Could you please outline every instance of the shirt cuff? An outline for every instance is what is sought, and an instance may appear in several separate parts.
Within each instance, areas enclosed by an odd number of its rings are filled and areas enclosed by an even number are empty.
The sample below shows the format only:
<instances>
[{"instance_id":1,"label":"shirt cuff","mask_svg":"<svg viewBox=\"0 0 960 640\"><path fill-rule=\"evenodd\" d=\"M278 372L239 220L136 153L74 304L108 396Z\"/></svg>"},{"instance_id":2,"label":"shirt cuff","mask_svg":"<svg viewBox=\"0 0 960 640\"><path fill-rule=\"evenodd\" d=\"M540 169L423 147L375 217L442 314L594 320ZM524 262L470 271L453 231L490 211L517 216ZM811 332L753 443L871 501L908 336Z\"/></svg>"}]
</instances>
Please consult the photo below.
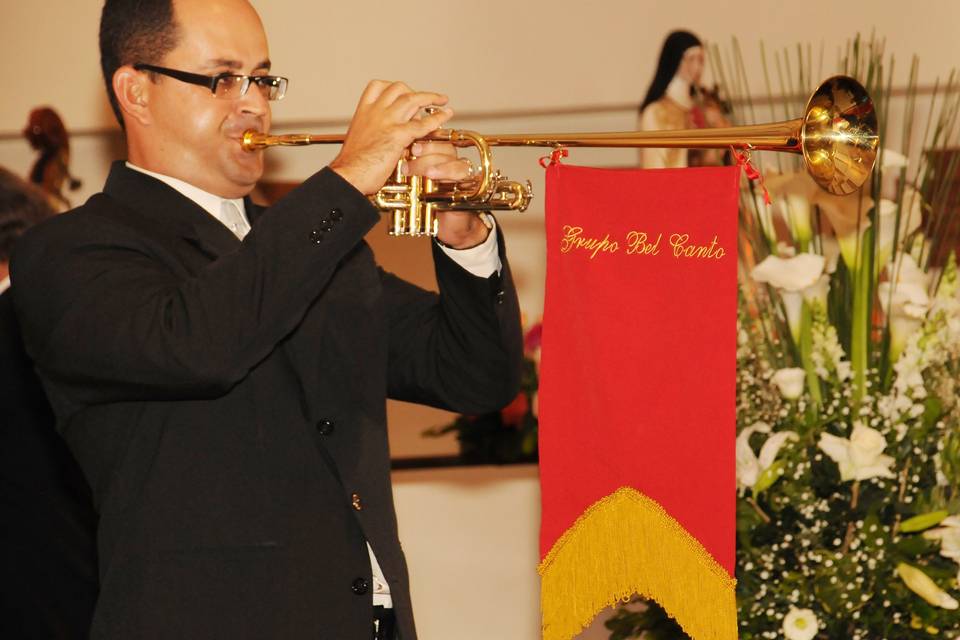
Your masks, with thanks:
<instances>
[{"instance_id":1,"label":"shirt cuff","mask_svg":"<svg viewBox=\"0 0 960 640\"><path fill-rule=\"evenodd\" d=\"M488 220L492 223L487 239L479 245L466 249L455 249L438 243L442 251L460 266L473 275L483 278L487 278L495 272L499 274L502 267L499 252L496 223L492 216L488 216Z\"/></svg>"}]
</instances>

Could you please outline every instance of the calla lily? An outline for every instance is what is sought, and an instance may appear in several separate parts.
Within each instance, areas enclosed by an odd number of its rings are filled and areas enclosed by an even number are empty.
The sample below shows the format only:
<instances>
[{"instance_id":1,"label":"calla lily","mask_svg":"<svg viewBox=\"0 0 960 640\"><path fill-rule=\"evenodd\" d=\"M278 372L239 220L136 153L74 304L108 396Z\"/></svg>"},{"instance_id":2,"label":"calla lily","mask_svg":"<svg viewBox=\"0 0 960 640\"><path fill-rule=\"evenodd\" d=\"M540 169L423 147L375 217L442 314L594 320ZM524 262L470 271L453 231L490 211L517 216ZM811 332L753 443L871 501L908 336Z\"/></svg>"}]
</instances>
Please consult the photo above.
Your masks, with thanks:
<instances>
[{"instance_id":1,"label":"calla lily","mask_svg":"<svg viewBox=\"0 0 960 640\"><path fill-rule=\"evenodd\" d=\"M941 544L941 555L950 559L960 564L960 515L953 515L942 520L939 527L925 531L922 536L929 540L939 540ZM959 569L957 579L960 584L960 569Z\"/></svg>"},{"instance_id":2,"label":"calla lily","mask_svg":"<svg viewBox=\"0 0 960 640\"><path fill-rule=\"evenodd\" d=\"M855 421L850 440L826 433L822 433L818 446L824 453L838 464L842 481L855 480L864 480L876 477L891 478L895 476L890 469L895 459L882 453L887 444L883 435L879 431Z\"/></svg>"},{"instance_id":3,"label":"calla lily","mask_svg":"<svg viewBox=\"0 0 960 640\"><path fill-rule=\"evenodd\" d=\"M795 340L799 340L800 323L804 290L817 286L825 264L825 257L807 252L790 258L782 258L770 255L754 268L751 274L754 280L759 283L768 283L779 290L785 307L788 323Z\"/></svg>"},{"instance_id":4,"label":"calla lily","mask_svg":"<svg viewBox=\"0 0 960 640\"><path fill-rule=\"evenodd\" d=\"M814 284L823 272L825 261L824 256L808 253L802 253L790 258L782 258L775 256L769 256L753 269L752 276L758 283L767 283L779 289L798 292Z\"/></svg>"},{"instance_id":5,"label":"calla lily","mask_svg":"<svg viewBox=\"0 0 960 640\"><path fill-rule=\"evenodd\" d=\"M879 215L878 264L884 264L897 249L894 245L895 237L898 242L904 243L907 237L922 224L922 201L916 190L911 187L906 187L904 191L898 227L897 212L899 207L897 203L891 200L885 199L880 200L878 212Z\"/></svg>"},{"instance_id":6,"label":"calla lily","mask_svg":"<svg viewBox=\"0 0 960 640\"><path fill-rule=\"evenodd\" d=\"M788 441L794 441L799 440L797 434L791 431L782 431L770 435L761 447L759 457L755 455L749 443L749 439L753 433L770 433L771 428L767 423L759 422L742 430L736 439L736 469L738 482L742 488L755 488L762 473L772 467L781 448Z\"/></svg>"},{"instance_id":7,"label":"calla lily","mask_svg":"<svg viewBox=\"0 0 960 640\"><path fill-rule=\"evenodd\" d=\"M791 608L784 618L782 628L784 635L787 640L812 640L819 631L820 623L813 611L809 609L800 609L791 607Z\"/></svg>"},{"instance_id":8,"label":"calla lily","mask_svg":"<svg viewBox=\"0 0 960 640\"><path fill-rule=\"evenodd\" d=\"M908 159L902 153L886 148L882 150L881 159L881 165L883 176L882 188L881 188L883 196L890 198L895 197L897 189L897 184L900 178L901 170L908 166Z\"/></svg>"},{"instance_id":9,"label":"calla lily","mask_svg":"<svg viewBox=\"0 0 960 640\"><path fill-rule=\"evenodd\" d=\"M925 573L920 569L904 563L899 563L896 570L898 574L910 590L920 596L931 605L954 611L960 607L960 603L943 590Z\"/></svg>"},{"instance_id":10,"label":"calla lily","mask_svg":"<svg viewBox=\"0 0 960 640\"><path fill-rule=\"evenodd\" d=\"M811 223L811 212L812 206L809 200L804 195L793 193L795 194L787 194L785 198L785 206L787 214L787 219L794 239L799 246L803 249L808 248L813 233Z\"/></svg>"},{"instance_id":11,"label":"calla lily","mask_svg":"<svg viewBox=\"0 0 960 640\"><path fill-rule=\"evenodd\" d=\"M891 336L891 359L896 360L902 352L909 337L921 327L931 307L931 301L927 291L929 276L919 269L911 256L907 254L900 254L895 262L888 266L888 271L895 280L891 282L883 282L878 285L878 294L882 311L888 316Z\"/></svg>"},{"instance_id":12,"label":"calla lily","mask_svg":"<svg viewBox=\"0 0 960 640\"><path fill-rule=\"evenodd\" d=\"M776 246L777 242L777 237L773 207L767 203L762 193L759 193L754 196L754 202L761 228L771 246Z\"/></svg>"},{"instance_id":13,"label":"calla lily","mask_svg":"<svg viewBox=\"0 0 960 640\"><path fill-rule=\"evenodd\" d=\"M803 290L803 297L808 303L821 305L824 310L827 308L827 302L830 289L830 276L827 274L822 274L814 284Z\"/></svg>"},{"instance_id":14,"label":"calla lily","mask_svg":"<svg viewBox=\"0 0 960 640\"><path fill-rule=\"evenodd\" d=\"M825 272L829 274L835 274L840 255L840 247L836 237L826 234L821 234L822 253L826 259Z\"/></svg>"},{"instance_id":15,"label":"calla lily","mask_svg":"<svg viewBox=\"0 0 960 640\"><path fill-rule=\"evenodd\" d=\"M776 371L773 376L772 381L777 387L783 397L789 400L797 400L803 393L806 374L805 370L801 368L784 368Z\"/></svg>"}]
</instances>

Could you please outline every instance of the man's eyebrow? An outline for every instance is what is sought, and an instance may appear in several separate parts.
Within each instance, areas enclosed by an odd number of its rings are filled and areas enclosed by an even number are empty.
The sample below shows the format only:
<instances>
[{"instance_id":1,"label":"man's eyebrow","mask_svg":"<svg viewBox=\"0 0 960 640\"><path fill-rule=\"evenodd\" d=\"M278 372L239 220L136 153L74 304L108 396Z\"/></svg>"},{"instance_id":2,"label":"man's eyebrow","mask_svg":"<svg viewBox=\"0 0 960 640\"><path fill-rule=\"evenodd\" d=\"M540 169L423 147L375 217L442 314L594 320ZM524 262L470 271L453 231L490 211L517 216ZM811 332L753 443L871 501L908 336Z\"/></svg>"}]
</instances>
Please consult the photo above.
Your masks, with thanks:
<instances>
[{"instance_id":1,"label":"man's eyebrow","mask_svg":"<svg viewBox=\"0 0 960 640\"><path fill-rule=\"evenodd\" d=\"M242 69L243 65L239 60L225 59L222 58L209 60L205 66L208 69L226 68L233 71ZM264 59L255 66L253 70L269 70L271 66L271 63L269 59Z\"/></svg>"}]
</instances>

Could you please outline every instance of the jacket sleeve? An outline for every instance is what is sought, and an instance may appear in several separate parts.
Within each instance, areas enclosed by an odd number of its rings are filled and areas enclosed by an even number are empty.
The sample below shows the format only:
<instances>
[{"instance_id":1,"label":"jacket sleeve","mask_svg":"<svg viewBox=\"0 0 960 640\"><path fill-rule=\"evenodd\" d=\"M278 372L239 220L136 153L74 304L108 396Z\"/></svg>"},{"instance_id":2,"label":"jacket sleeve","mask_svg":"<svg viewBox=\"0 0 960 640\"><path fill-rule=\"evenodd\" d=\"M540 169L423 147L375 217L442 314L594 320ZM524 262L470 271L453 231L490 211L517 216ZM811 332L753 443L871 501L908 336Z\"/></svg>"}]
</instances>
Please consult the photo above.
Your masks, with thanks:
<instances>
[{"instance_id":1,"label":"jacket sleeve","mask_svg":"<svg viewBox=\"0 0 960 640\"><path fill-rule=\"evenodd\" d=\"M324 169L269 209L235 252L219 257L192 276L175 272L135 230L108 219L68 214L36 228L19 242L12 264L13 293L27 348L41 374L61 397L50 400L82 404L151 399L214 397L226 393L294 329L332 275L339 261L354 248L378 219L378 213L363 196L329 169ZM317 243L319 220L334 209L340 209L332 226ZM97 211L92 202L84 207Z\"/></svg>"},{"instance_id":2,"label":"jacket sleeve","mask_svg":"<svg viewBox=\"0 0 960 640\"><path fill-rule=\"evenodd\" d=\"M503 267L500 273L483 278L472 275L453 261L434 243L433 250L440 295L420 289L386 273L383 278L389 325L389 358L388 393L395 399L418 402L466 414L478 414L500 409L511 401L519 391L522 353L522 337L518 302L501 235L498 239Z\"/></svg>"}]
</instances>

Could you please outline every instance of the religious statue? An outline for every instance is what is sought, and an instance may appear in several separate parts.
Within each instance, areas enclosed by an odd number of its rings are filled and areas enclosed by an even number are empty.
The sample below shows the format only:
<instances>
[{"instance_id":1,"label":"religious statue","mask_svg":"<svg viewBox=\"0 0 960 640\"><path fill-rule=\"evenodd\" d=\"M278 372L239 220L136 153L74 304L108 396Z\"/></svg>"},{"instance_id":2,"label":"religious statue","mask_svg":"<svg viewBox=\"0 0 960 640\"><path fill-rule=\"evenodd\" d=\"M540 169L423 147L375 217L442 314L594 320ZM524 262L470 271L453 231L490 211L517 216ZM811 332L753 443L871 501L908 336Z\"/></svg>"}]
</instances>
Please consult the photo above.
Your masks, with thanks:
<instances>
[{"instance_id":1,"label":"religious statue","mask_svg":"<svg viewBox=\"0 0 960 640\"><path fill-rule=\"evenodd\" d=\"M63 193L64 182L71 191L78 189L82 183L72 176L69 169L70 151L68 134L62 120L55 110L49 107L37 107L30 112L23 134L33 148L38 151L39 155L30 172L30 181L41 188L55 210L62 212L71 208L71 204Z\"/></svg>"},{"instance_id":2,"label":"religious statue","mask_svg":"<svg viewBox=\"0 0 960 640\"><path fill-rule=\"evenodd\" d=\"M715 92L708 91L701 87L701 79L705 63L705 54L701 41L692 33L685 31L674 31L667 36L661 51L655 76L639 109L640 129L645 131L666 130L731 126L724 114L724 109ZM647 148L640 151L641 165L646 168L672 168L724 164L725 151L719 150Z\"/></svg>"}]
</instances>

